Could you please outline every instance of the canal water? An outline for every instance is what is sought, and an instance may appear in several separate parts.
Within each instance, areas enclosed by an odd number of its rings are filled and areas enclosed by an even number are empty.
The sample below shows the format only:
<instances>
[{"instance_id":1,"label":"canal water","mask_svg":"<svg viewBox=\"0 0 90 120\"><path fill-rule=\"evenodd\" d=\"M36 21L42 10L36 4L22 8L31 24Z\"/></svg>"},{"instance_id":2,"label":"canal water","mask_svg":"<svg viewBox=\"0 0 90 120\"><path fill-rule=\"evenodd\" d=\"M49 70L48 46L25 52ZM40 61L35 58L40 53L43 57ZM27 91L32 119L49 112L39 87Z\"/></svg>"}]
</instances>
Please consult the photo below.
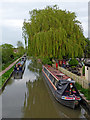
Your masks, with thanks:
<instances>
[{"instance_id":1,"label":"canal water","mask_svg":"<svg viewBox=\"0 0 90 120\"><path fill-rule=\"evenodd\" d=\"M2 95L2 117L5 118L71 118L88 118L88 114L86 110L81 106L78 108L74 110L70 108L66 107L62 105L58 102L56 101L51 92L42 75L41 70L42 65L34 61L28 59L25 64L26 64L25 70L23 75L22 79L14 79L13 75L12 77L8 82L5 88L0 96L0 99Z\"/></svg>"}]
</instances>

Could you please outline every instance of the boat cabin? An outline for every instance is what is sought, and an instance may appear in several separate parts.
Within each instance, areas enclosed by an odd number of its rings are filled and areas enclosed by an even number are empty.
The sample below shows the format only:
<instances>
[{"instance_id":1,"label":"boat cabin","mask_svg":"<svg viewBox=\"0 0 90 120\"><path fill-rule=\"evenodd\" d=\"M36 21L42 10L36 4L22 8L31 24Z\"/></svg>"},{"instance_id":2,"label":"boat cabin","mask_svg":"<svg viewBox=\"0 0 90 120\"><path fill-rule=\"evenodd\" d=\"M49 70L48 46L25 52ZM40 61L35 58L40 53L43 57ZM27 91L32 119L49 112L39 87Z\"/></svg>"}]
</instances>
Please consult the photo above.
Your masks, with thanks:
<instances>
[{"instance_id":1,"label":"boat cabin","mask_svg":"<svg viewBox=\"0 0 90 120\"><path fill-rule=\"evenodd\" d=\"M18 71L17 70L19 71L22 70L23 64L24 66L24 61L20 61L15 65L14 70Z\"/></svg>"},{"instance_id":2,"label":"boat cabin","mask_svg":"<svg viewBox=\"0 0 90 120\"><path fill-rule=\"evenodd\" d=\"M57 92L65 96L70 96L75 95L73 96L79 95L79 93L76 88L75 85L75 81L70 78L63 73L49 66L44 66L44 69L43 69L46 74L47 75L49 79L52 83L55 89L55 90L59 91Z\"/></svg>"}]
</instances>

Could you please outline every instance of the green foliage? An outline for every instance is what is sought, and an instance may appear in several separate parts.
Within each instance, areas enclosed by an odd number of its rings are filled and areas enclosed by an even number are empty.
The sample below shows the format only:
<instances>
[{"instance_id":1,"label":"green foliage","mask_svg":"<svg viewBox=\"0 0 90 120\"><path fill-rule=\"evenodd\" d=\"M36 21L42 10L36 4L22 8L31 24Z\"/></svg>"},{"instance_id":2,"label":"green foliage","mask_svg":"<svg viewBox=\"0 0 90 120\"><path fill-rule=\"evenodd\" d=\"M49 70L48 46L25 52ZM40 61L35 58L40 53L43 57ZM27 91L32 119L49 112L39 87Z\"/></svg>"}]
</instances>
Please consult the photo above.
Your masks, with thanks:
<instances>
[{"instance_id":1,"label":"green foliage","mask_svg":"<svg viewBox=\"0 0 90 120\"><path fill-rule=\"evenodd\" d=\"M0 89L4 84L5 82L9 77L13 71L15 66L14 64L10 69L1 76L0 77ZM21 59L20 58L20 60L21 60ZM17 60L17 62L18 62L18 61Z\"/></svg>"},{"instance_id":2,"label":"green foliage","mask_svg":"<svg viewBox=\"0 0 90 120\"><path fill-rule=\"evenodd\" d=\"M18 50L17 56L19 56L19 57L23 55L25 52L24 47L19 47Z\"/></svg>"},{"instance_id":3,"label":"green foliage","mask_svg":"<svg viewBox=\"0 0 90 120\"><path fill-rule=\"evenodd\" d=\"M37 58L35 57L31 58L29 58L33 61L29 64L28 69L30 69L30 71L37 72L41 73L42 69L42 64L37 62Z\"/></svg>"},{"instance_id":4,"label":"green foliage","mask_svg":"<svg viewBox=\"0 0 90 120\"><path fill-rule=\"evenodd\" d=\"M71 66L77 66L79 62L74 58L70 60L69 63Z\"/></svg>"},{"instance_id":5,"label":"green foliage","mask_svg":"<svg viewBox=\"0 0 90 120\"><path fill-rule=\"evenodd\" d=\"M20 41L18 41L17 44L18 53L17 54L19 57L22 56L25 52L23 43Z\"/></svg>"},{"instance_id":6,"label":"green foliage","mask_svg":"<svg viewBox=\"0 0 90 120\"><path fill-rule=\"evenodd\" d=\"M0 89L4 84L7 79L8 79L14 68L14 66L11 68L5 73L1 76L0 77Z\"/></svg>"},{"instance_id":7,"label":"green foliage","mask_svg":"<svg viewBox=\"0 0 90 120\"><path fill-rule=\"evenodd\" d=\"M90 39L87 38L85 41L86 41L85 52L85 57L90 58Z\"/></svg>"},{"instance_id":8,"label":"green foliage","mask_svg":"<svg viewBox=\"0 0 90 120\"><path fill-rule=\"evenodd\" d=\"M45 66L45 64L52 65L52 60L51 62L49 58L43 58L42 62Z\"/></svg>"},{"instance_id":9,"label":"green foliage","mask_svg":"<svg viewBox=\"0 0 90 120\"><path fill-rule=\"evenodd\" d=\"M0 72L2 69L2 49L0 45Z\"/></svg>"},{"instance_id":10,"label":"green foliage","mask_svg":"<svg viewBox=\"0 0 90 120\"><path fill-rule=\"evenodd\" d=\"M82 89L82 86L76 82L75 81L75 85L79 91L80 90Z\"/></svg>"},{"instance_id":11,"label":"green foliage","mask_svg":"<svg viewBox=\"0 0 90 120\"><path fill-rule=\"evenodd\" d=\"M28 55L33 56L51 57L62 59L64 57L62 56L67 56L68 58L72 57L82 57L83 53L85 49L86 41L85 43L85 38L83 34L82 28L80 26L81 23L77 20L76 21L76 16L74 12L70 12L65 10L65 11L58 9L60 8L56 5L52 7L47 6L45 9L40 10L34 9L34 10L29 12L30 16L30 19L26 21L25 19L23 25L22 31L23 29L23 38L26 40L24 41L28 40Z\"/></svg>"},{"instance_id":12,"label":"green foliage","mask_svg":"<svg viewBox=\"0 0 90 120\"><path fill-rule=\"evenodd\" d=\"M2 44L0 47L0 71L4 70L6 67L7 67L18 58L24 54L24 49L25 48L21 47L17 50L20 51L18 53L14 53L14 49L16 49L12 46L14 45L8 44Z\"/></svg>"},{"instance_id":13,"label":"green foliage","mask_svg":"<svg viewBox=\"0 0 90 120\"><path fill-rule=\"evenodd\" d=\"M14 52L13 51L13 46L10 44L3 44L2 46L1 44L2 52L2 63L6 64L7 62L12 60L14 58L10 57L13 56Z\"/></svg>"},{"instance_id":14,"label":"green foliage","mask_svg":"<svg viewBox=\"0 0 90 120\"><path fill-rule=\"evenodd\" d=\"M82 71L83 75L85 75L85 66L83 66Z\"/></svg>"},{"instance_id":15,"label":"green foliage","mask_svg":"<svg viewBox=\"0 0 90 120\"><path fill-rule=\"evenodd\" d=\"M24 47L23 43L21 41L17 41L17 47L19 48L20 47Z\"/></svg>"},{"instance_id":16,"label":"green foliage","mask_svg":"<svg viewBox=\"0 0 90 120\"><path fill-rule=\"evenodd\" d=\"M71 66L71 68L75 68L75 66Z\"/></svg>"},{"instance_id":17,"label":"green foliage","mask_svg":"<svg viewBox=\"0 0 90 120\"><path fill-rule=\"evenodd\" d=\"M78 90L80 90L80 92L84 94L84 96L88 99L86 100L90 100L90 89L86 89L82 88L82 86L76 82L75 85Z\"/></svg>"},{"instance_id":18,"label":"green foliage","mask_svg":"<svg viewBox=\"0 0 90 120\"><path fill-rule=\"evenodd\" d=\"M16 57L11 61L7 62L7 63L2 65L2 70L3 70L11 64L20 57Z\"/></svg>"}]
</instances>

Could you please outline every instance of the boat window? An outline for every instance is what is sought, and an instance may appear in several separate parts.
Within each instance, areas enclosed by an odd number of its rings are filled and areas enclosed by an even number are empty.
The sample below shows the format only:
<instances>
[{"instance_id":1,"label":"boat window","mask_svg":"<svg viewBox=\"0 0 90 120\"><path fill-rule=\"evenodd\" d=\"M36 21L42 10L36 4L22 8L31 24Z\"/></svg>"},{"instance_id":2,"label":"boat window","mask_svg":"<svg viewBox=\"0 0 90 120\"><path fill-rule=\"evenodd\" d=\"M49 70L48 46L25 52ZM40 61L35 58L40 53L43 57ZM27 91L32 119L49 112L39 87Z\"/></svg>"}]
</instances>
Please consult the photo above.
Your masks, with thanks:
<instances>
[{"instance_id":1,"label":"boat window","mask_svg":"<svg viewBox=\"0 0 90 120\"><path fill-rule=\"evenodd\" d=\"M57 79L55 82L55 86L57 86Z\"/></svg>"},{"instance_id":2,"label":"boat window","mask_svg":"<svg viewBox=\"0 0 90 120\"><path fill-rule=\"evenodd\" d=\"M53 78L53 77L50 73L49 77L52 82Z\"/></svg>"},{"instance_id":3,"label":"boat window","mask_svg":"<svg viewBox=\"0 0 90 120\"><path fill-rule=\"evenodd\" d=\"M57 88L57 90L61 90L62 88L62 86L58 85Z\"/></svg>"},{"instance_id":4,"label":"boat window","mask_svg":"<svg viewBox=\"0 0 90 120\"><path fill-rule=\"evenodd\" d=\"M48 72L46 68L44 68L44 72L48 75Z\"/></svg>"},{"instance_id":5,"label":"boat window","mask_svg":"<svg viewBox=\"0 0 90 120\"><path fill-rule=\"evenodd\" d=\"M55 80L54 79L53 84L55 84Z\"/></svg>"},{"instance_id":6,"label":"boat window","mask_svg":"<svg viewBox=\"0 0 90 120\"><path fill-rule=\"evenodd\" d=\"M54 78L53 84L56 86L57 82L58 81Z\"/></svg>"},{"instance_id":7,"label":"boat window","mask_svg":"<svg viewBox=\"0 0 90 120\"><path fill-rule=\"evenodd\" d=\"M44 67L44 71L46 74L46 69Z\"/></svg>"},{"instance_id":8,"label":"boat window","mask_svg":"<svg viewBox=\"0 0 90 120\"><path fill-rule=\"evenodd\" d=\"M57 77L62 78L63 78L63 75L56 75Z\"/></svg>"},{"instance_id":9,"label":"boat window","mask_svg":"<svg viewBox=\"0 0 90 120\"><path fill-rule=\"evenodd\" d=\"M61 82L62 85L66 85L68 83L66 82Z\"/></svg>"},{"instance_id":10,"label":"boat window","mask_svg":"<svg viewBox=\"0 0 90 120\"><path fill-rule=\"evenodd\" d=\"M48 71L47 74L48 78L50 74Z\"/></svg>"},{"instance_id":11,"label":"boat window","mask_svg":"<svg viewBox=\"0 0 90 120\"><path fill-rule=\"evenodd\" d=\"M52 83L54 83L54 77L52 80Z\"/></svg>"},{"instance_id":12,"label":"boat window","mask_svg":"<svg viewBox=\"0 0 90 120\"><path fill-rule=\"evenodd\" d=\"M62 84L58 81L57 80L56 88L59 90L63 89L62 88Z\"/></svg>"}]
</instances>

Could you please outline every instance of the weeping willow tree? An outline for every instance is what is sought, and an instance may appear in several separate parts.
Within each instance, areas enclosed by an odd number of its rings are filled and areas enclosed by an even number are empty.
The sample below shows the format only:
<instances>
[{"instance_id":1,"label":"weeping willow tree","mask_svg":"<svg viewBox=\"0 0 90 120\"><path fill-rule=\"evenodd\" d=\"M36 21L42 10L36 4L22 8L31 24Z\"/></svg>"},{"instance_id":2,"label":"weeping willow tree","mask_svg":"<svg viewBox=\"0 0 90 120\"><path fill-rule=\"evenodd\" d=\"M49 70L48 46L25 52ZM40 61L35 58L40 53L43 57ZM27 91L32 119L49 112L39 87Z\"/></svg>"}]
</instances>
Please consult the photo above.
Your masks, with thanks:
<instances>
[{"instance_id":1,"label":"weeping willow tree","mask_svg":"<svg viewBox=\"0 0 90 120\"><path fill-rule=\"evenodd\" d=\"M30 15L30 19L26 21L27 20L24 20L23 27L23 36L25 39L25 41L28 40L28 55L33 56L51 57L62 59L64 56L71 57L82 57L83 53L83 52L85 49L85 45L86 45L85 41L85 37L84 37L82 28L81 26L80 28L81 24L77 19L76 21L76 16L74 12L70 12L65 10L64 11L60 9L56 6L56 5L52 7L48 6L44 9L40 10L35 9L29 12Z\"/></svg>"}]
</instances>

